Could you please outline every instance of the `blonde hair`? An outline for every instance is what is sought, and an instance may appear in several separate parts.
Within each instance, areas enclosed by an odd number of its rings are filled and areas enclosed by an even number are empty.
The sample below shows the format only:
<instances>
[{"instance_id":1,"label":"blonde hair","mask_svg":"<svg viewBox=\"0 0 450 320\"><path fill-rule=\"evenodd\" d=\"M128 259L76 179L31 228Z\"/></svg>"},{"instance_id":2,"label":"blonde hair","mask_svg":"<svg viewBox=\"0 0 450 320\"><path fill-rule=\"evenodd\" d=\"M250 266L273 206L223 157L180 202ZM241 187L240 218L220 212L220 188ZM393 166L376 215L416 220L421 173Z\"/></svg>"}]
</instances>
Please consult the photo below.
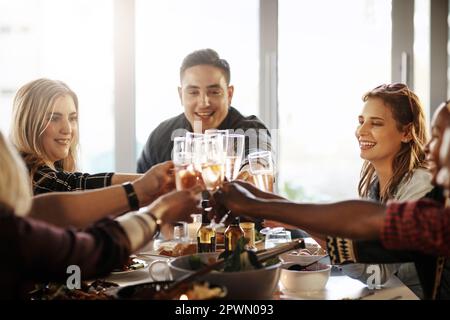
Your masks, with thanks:
<instances>
[{"instance_id":1,"label":"blonde hair","mask_svg":"<svg viewBox=\"0 0 450 320\"><path fill-rule=\"evenodd\" d=\"M394 197L398 186L404 178L408 179L412 176L414 169L421 167L425 167L425 154L424 149L427 139L426 125L424 113L422 105L417 95L408 88L405 84L397 83L391 84L383 84L366 93L363 97L364 102L371 98L380 98L391 111L399 131L409 130L411 140L406 143L401 142L401 147L399 151L395 156L392 165L393 174L386 186L385 190L380 190L380 199L383 203ZM372 182L375 176L375 168L369 161L365 161L362 168L358 189L360 197L367 197Z\"/></svg>"},{"instance_id":2,"label":"blonde hair","mask_svg":"<svg viewBox=\"0 0 450 320\"><path fill-rule=\"evenodd\" d=\"M0 131L0 203L4 204L13 209L17 215L23 216L27 214L31 206L32 190L27 171L25 165L15 149L7 142L3 134Z\"/></svg>"},{"instance_id":3,"label":"blonde hair","mask_svg":"<svg viewBox=\"0 0 450 320\"><path fill-rule=\"evenodd\" d=\"M75 93L62 81L46 79L37 79L21 87L16 94L13 104L13 110L11 130L11 140L23 158L29 170L32 177L39 166L44 165L48 160L48 156L43 148L41 136L49 124L48 113L53 114L56 100L61 97L69 95L73 100L78 113L78 99ZM76 159L78 144L78 134L73 138L67 157L54 163L55 167L59 168L66 171L74 171L76 168Z\"/></svg>"}]
</instances>

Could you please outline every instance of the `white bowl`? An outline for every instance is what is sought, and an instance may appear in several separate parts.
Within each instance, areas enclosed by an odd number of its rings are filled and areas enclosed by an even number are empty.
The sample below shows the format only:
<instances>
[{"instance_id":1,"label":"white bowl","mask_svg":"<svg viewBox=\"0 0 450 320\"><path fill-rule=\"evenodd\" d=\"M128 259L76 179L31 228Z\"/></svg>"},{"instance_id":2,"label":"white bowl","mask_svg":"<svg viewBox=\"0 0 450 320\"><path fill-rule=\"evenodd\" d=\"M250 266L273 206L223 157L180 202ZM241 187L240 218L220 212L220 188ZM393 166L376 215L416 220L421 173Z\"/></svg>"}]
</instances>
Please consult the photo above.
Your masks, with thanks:
<instances>
[{"instance_id":1,"label":"white bowl","mask_svg":"<svg viewBox=\"0 0 450 320\"><path fill-rule=\"evenodd\" d=\"M307 243L305 249L294 250L283 254L279 256L280 260L284 263L295 263L304 266L309 264L315 261L317 261L324 257L326 254L325 250L324 250L317 245Z\"/></svg>"},{"instance_id":2,"label":"white bowl","mask_svg":"<svg viewBox=\"0 0 450 320\"><path fill-rule=\"evenodd\" d=\"M327 283L330 276L331 270L331 266L317 263L309 267L307 267L307 271L288 270L289 266L296 265L296 263L287 263L282 265L280 279L281 283L286 290L294 292L317 291L323 290Z\"/></svg>"},{"instance_id":3,"label":"white bowl","mask_svg":"<svg viewBox=\"0 0 450 320\"><path fill-rule=\"evenodd\" d=\"M214 284L227 287L227 299L268 299L272 298L273 293L277 287L280 276L280 263L260 269L236 272L223 272L213 271L199 278L198 281L207 281ZM183 256L172 259L169 263L169 267L173 277L175 280L185 275L194 271L190 270L189 261L189 256ZM217 259L218 253L199 253L197 254L203 262L208 263Z\"/></svg>"}]
</instances>

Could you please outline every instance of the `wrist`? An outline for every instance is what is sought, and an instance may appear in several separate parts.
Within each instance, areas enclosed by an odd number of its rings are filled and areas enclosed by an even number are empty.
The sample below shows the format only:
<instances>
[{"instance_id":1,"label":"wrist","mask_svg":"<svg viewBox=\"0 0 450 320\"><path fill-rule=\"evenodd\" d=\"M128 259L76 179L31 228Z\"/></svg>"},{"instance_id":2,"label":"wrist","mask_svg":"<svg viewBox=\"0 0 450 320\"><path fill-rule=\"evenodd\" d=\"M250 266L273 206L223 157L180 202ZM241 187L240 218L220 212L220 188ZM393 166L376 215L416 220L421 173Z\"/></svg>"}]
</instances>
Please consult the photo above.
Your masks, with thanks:
<instances>
[{"instance_id":1,"label":"wrist","mask_svg":"<svg viewBox=\"0 0 450 320\"><path fill-rule=\"evenodd\" d=\"M133 186L135 190L137 196L140 202L141 206L143 206L151 202L154 199L145 191L149 189L146 187L146 183L142 179L138 179L131 183Z\"/></svg>"},{"instance_id":2,"label":"wrist","mask_svg":"<svg viewBox=\"0 0 450 320\"><path fill-rule=\"evenodd\" d=\"M122 186L125 192L130 211L135 211L139 210L140 206L139 199L135 189L133 185L129 182L126 182L122 184Z\"/></svg>"},{"instance_id":3,"label":"wrist","mask_svg":"<svg viewBox=\"0 0 450 320\"><path fill-rule=\"evenodd\" d=\"M159 218L149 210L145 210L143 214L147 216L152 222L154 225L154 229L153 238L154 238L158 237L161 231L161 227L162 223L161 219Z\"/></svg>"},{"instance_id":4,"label":"wrist","mask_svg":"<svg viewBox=\"0 0 450 320\"><path fill-rule=\"evenodd\" d=\"M159 199L151 203L147 208L146 212L151 212L154 216L160 223L160 224L164 223L164 213L165 209L164 208L165 206L163 202Z\"/></svg>"}]
</instances>

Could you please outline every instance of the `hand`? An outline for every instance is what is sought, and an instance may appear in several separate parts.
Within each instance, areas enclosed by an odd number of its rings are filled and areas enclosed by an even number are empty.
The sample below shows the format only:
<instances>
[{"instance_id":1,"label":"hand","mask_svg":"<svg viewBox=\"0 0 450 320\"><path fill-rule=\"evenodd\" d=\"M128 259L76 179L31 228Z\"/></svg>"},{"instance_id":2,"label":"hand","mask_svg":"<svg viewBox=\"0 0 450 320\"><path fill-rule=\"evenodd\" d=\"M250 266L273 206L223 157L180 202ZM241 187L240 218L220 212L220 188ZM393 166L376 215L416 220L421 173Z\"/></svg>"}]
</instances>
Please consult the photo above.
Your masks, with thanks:
<instances>
[{"instance_id":1,"label":"hand","mask_svg":"<svg viewBox=\"0 0 450 320\"><path fill-rule=\"evenodd\" d=\"M179 191L173 191L158 198L152 204L148 206L149 211L153 213L157 218L161 220L163 224L176 222L177 221L188 221L191 213L201 213L201 208L199 205L202 188L199 185L192 188Z\"/></svg>"},{"instance_id":2,"label":"hand","mask_svg":"<svg viewBox=\"0 0 450 320\"><path fill-rule=\"evenodd\" d=\"M175 189L174 165L172 161L167 161L156 165L146 172L139 182L144 191L147 196L154 199L161 195L169 192Z\"/></svg>"},{"instance_id":3,"label":"hand","mask_svg":"<svg viewBox=\"0 0 450 320\"><path fill-rule=\"evenodd\" d=\"M251 183L246 182L241 180L235 180L234 182L245 188L245 189L251 193L256 197L266 199L285 199L285 198L269 192L265 192L256 187Z\"/></svg>"},{"instance_id":4,"label":"hand","mask_svg":"<svg viewBox=\"0 0 450 320\"><path fill-rule=\"evenodd\" d=\"M224 183L223 187L218 191L214 194L215 202L224 206L233 212L233 214L239 215L243 215L251 211L251 205L257 202L257 198L250 192L246 188L235 182L230 183Z\"/></svg>"}]
</instances>

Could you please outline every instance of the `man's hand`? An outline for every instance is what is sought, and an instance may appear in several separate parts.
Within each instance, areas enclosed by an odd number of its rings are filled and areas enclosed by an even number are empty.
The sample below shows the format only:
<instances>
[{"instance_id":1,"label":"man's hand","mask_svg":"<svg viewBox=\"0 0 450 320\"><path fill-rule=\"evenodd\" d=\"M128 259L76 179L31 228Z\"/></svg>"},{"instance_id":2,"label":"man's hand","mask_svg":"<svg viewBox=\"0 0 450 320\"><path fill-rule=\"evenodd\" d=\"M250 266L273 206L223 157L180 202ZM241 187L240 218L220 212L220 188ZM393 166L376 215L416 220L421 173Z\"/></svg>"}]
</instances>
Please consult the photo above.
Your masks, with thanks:
<instances>
[{"instance_id":1,"label":"man's hand","mask_svg":"<svg viewBox=\"0 0 450 320\"><path fill-rule=\"evenodd\" d=\"M224 183L223 187L218 191L214 194L215 202L224 206L228 209L232 211L236 215L244 215L251 211L252 205L259 199L250 192L245 188L236 182L230 183Z\"/></svg>"}]
</instances>

